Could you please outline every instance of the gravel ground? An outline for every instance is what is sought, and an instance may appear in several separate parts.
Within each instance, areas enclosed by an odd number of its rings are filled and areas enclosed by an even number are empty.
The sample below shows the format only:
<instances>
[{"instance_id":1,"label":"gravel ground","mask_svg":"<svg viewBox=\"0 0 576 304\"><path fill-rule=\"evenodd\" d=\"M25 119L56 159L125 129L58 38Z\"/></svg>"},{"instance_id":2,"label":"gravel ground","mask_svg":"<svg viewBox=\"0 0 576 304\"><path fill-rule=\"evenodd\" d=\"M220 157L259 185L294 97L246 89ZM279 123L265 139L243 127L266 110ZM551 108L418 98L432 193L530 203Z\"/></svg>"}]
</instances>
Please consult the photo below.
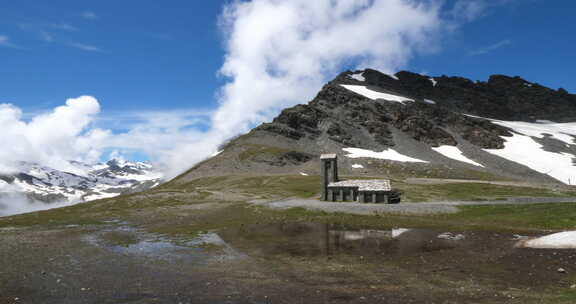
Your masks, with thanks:
<instances>
[{"instance_id":1,"label":"gravel ground","mask_svg":"<svg viewBox=\"0 0 576 304\"><path fill-rule=\"evenodd\" d=\"M505 200L489 201L449 201L429 202L390 204L370 204L350 202L328 202L310 199L292 199L277 201L253 201L253 203L277 209L286 209L298 207L305 208L311 210L329 212L338 212L354 214L366 215L382 213L388 213L414 215L447 214L459 212L458 206L475 205L499 205L522 204L556 203L565 202L576 202L576 198L546 198L518 197Z\"/></svg>"}]
</instances>

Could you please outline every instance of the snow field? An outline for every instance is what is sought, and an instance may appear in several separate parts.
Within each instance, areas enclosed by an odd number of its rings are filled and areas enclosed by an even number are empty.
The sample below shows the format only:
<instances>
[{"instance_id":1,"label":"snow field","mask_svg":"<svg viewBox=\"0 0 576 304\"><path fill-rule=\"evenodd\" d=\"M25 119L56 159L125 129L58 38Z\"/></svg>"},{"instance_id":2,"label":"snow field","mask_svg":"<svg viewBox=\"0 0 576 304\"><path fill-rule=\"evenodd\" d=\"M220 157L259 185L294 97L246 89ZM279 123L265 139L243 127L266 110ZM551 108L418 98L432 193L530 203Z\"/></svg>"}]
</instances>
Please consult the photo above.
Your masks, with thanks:
<instances>
[{"instance_id":1,"label":"snow field","mask_svg":"<svg viewBox=\"0 0 576 304\"><path fill-rule=\"evenodd\" d=\"M484 167L484 166L470 159L463 155L462 151L457 147L455 146L449 146L445 145L447 146L442 146L434 148L431 148L435 151L445 156L446 157L459 161L471 164L475 166L477 166Z\"/></svg>"},{"instance_id":2,"label":"snow field","mask_svg":"<svg viewBox=\"0 0 576 304\"><path fill-rule=\"evenodd\" d=\"M402 96L379 92L368 89L366 86L356 85L340 85L343 87L353 92L373 100L382 99L402 103L409 102L413 102L414 100L407 98Z\"/></svg>"},{"instance_id":3,"label":"snow field","mask_svg":"<svg viewBox=\"0 0 576 304\"><path fill-rule=\"evenodd\" d=\"M414 158L401 154L396 151L392 149L388 149L381 152L377 152L363 149L355 148L343 148L344 151L350 153L345 156L352 158L371 158L389 160L397 161L402 162L414 162L429 163L426 161Z\"/></svg>"}]
</instances>

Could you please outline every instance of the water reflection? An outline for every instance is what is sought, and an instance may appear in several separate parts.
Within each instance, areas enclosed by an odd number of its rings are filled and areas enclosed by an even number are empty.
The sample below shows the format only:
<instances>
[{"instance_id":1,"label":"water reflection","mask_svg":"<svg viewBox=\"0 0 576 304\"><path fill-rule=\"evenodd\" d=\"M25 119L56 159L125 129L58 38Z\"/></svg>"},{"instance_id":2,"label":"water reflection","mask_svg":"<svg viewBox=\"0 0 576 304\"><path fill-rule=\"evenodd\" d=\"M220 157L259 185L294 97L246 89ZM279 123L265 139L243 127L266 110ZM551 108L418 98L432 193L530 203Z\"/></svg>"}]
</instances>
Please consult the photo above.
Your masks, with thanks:
<instances>
[{"instance_id":1,"label":"water reflection","mask_svg":"<svg viewBox=\"0 0 576 304\"><path fill-rule=\"evenodd\" d=\"M460 234L422 229L397 229L383 230L357 229L330 224L312 223L284 223L275 224L247 226L237 230L228 230L220 233L222 238L240 250L262 255L320 256L345 255L356 255L364 257L375 256L401 256L419 253L450 249L465 243L465 236Z\"/></svg>"},{"instance_id":2,"label":"water reflection","mask_svg":"<svg viewBox=\"0 0 576 304\"><path fill-rule=\"evenodd\" d=\"M202 234L192 240L176 243L172 240L161 235L149 233L127 226L119 226L84 236L83 240L91 245L105 249L121 255L135 256L162 260L175 263L184 263L205 264L211 262L220 262L245 258L245 255L230 246L215 233L208 233Z\"/></svg>"}]
</instances>

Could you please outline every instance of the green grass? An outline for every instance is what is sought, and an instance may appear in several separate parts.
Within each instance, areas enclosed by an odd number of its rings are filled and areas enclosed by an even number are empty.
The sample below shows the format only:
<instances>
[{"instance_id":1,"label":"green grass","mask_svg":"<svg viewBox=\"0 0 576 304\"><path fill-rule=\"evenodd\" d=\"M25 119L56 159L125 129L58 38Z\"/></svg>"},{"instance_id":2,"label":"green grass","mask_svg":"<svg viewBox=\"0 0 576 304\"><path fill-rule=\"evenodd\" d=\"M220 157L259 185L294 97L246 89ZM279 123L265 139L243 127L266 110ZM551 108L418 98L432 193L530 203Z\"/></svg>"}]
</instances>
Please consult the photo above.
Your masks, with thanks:
<instances>
[{"instance_id":1,"label":"green grass","mask_svg":"<svg viewBox=\"0 0 576 304\"><path fill-rule=\"evenodd\" d=\"M411 184L404 183L400 181L392 181L392 186L403 191L405 200L412 201L457 200L477 201L488 200L498 200L505 199L509 197L561 197L576 196L576 191L555 191L545 188L537 188L516 186L498 185L483 183L460 183L438 184L427 185Z\"/></svg>"},{"instance_id":2,"label":"green grass","mask_svg":"<svg viewBox=\"0 0 576 304\"><path fill-rule=\"evenodd\" d=\"M277 156L290 151L290 150L270 146L254 144L244 144L243 148L244 150L239 155L239 159L242 161L253 159L256 157L269 155L273 156Z\"/></svg>"},{"instance_id":3,"label":"green grass","mask_svg":"<svg viewBox=\"0 0 576 304\"><path fill-rule=\"evenodd\" d=\"M200 178L184 184L172 184L166 185L160 189L167 191L172 188L178 191L227 191L231 193L238 193L253 197L254 199L261 198L282 198L289 197L310 198L318 195L320 188L320 178L317 176L292 176L284 175L262 176L239 176L221 176Z\"/></svg>"},{"instance_id":4,"label":"green grass","mask_svg":"<svg viewBox=\"0 0 576 304\"><path fill-rule=\"evenodd\" d=\"M200 178L187 183L177 185L169 184L158 189L165 191L172 189L176 191L227 191L243 194L255 198L282 198L289 197L308 198L319 197L320 187L320 176L297 176L279 175L257 176L238 176L221 176ZM484 183L460 183L438 184L409 184L399 180L392 180L392 187L404 191L403 200L418 202L444 200L467 200L471 201L498 200L519 196L530 197L559 197L576 196L576 191L556 191L545 188L536 188L516 186L496 185ZM365 179L374 177L358 177L346 176L342 179Z\"/></svg>"},{"instance_id":5,"label":"green grass","mask_svg":"<svg viewBox=\"0 0 576 304\"><path fill-rule=\"evenodd\" d=\"M511 205L462 207L462 212L454 215L428 216L424 217L412 216L368 216L315 212L298 209L292 209L283 211L260 208L243 203L242 200L261 199L280 199L289 197L314 198L319 196L319 176L296 176L274 175L272 176L224 176L200 178L185 184L162 187L145 192L80 204L70 207L8 217L0 219L0 227L79 225L90 225L101 224L108 220L114 219L145 223L157 232L173 234L195 234L199 231L203 231L265 220L270 221L302 220L328 222L368 226L387 226L442 227L470 227L466 229L571 229L576 227L575 205L566 204ZM427 185L406 184L400 181L393 181L393 187L401 189L405 192L404 198L418 201L437 200L478 200L506 198L511 196L550 197L561 197L574 195L574 191L558 192L547 189L495 185L476 183L462 183ZM242 197L226 202L215 195L219 193L235 193ZM215 207L210 207L208 211L185 207L192 204L216 203ZM194 217L179 223L178 218ZM204 219L199 221L196 217Z\"/></svg>"},{"instance_id":6,"label":"green grass","mask_svg":"<svg viewBox=\"0 0 576 304\"><path fill-rule=\"evenodd\" d=\"M457 214L439 217L448 220L456 220L465 222L469 225L478 227L507 230L514 229L536 229L549 230L576 229L576 203L548 203L544 204L516 205L480 206L460 206L461 212Z\"/></svg>"}]
</instances>

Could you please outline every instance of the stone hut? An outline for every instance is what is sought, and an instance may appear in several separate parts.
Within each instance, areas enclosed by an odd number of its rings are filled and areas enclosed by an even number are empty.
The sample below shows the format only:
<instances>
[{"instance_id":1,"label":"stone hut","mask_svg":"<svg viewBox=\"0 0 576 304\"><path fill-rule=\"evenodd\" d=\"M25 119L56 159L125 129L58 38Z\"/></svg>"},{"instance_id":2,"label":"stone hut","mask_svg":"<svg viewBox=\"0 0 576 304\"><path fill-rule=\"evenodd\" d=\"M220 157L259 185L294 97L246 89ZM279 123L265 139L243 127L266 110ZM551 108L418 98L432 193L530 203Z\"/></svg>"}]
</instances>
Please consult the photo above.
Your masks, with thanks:
<instances>
[{"instance_id":1,"label":"stone hut","mask_svg":"<svg viewBox=\"0 0 576 304\"><path fill-rule=\"evenodd\" d=\"M392 190L389 180L351 180L339 181L338 174L337 158L336 154L324 154L320 156L321 164L322 188L322 200L327 201L356 201L364 203L399 203L400 197L397 191Z\"/></svg>"}]
</instances>

